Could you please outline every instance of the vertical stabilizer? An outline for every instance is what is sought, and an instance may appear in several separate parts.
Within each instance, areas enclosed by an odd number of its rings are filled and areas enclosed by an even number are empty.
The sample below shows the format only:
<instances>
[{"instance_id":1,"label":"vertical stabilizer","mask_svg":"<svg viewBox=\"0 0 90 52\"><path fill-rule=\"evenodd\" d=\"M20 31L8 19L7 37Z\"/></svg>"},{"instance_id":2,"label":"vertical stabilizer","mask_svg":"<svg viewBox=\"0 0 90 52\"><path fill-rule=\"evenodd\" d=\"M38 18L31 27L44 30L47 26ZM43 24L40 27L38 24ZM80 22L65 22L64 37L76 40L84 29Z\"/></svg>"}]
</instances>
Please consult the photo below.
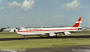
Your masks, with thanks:
<instances>
[{"instance_id":1,"label":"vertical stabilizer","mask_svg":"<svg viewBox=\"0 0 90 52\"><path fill-rule=\"evenodd\" d=\"M80 26L82 22L82 18L81 16L78 20L72 27L80 27Z\"/></svg>"}]
</instances>

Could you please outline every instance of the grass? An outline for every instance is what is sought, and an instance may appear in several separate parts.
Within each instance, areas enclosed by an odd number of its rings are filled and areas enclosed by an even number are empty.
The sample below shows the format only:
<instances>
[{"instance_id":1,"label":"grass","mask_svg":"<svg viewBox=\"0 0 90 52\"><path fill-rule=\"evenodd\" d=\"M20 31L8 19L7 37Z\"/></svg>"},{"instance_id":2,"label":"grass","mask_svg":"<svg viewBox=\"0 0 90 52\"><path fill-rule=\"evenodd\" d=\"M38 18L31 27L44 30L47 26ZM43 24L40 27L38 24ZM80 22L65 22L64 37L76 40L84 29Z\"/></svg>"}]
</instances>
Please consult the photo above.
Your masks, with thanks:
<instances>
[{"instance_id":1,"label":"grass","mask_svg":"<svg viewBox=\"0 0 90 52\"><path fill-rule=\"evenodd\" d=\"M5 50L10 49L8 50L14 49L12 50L21 49L26 49L39 48L48 48L61 47L71 46L82 45L90 45L90 39L88 38L77 38L79 39L75 38L77 39L73 38L62 38L64 39L58 38L60 39L33 39L19 40L5 41L0 41L0 50ZM17 33L0 33L0 38L15 38L20 37L22 36L15 34ZM90 32L86 32L88 31L84 32L76 33L71 34L72 36L77 35L81 35L84 34L82 35L86 34L87 35L88 33L88 36ZM69 34L69 36L70 36L70 35Z\"/></svg>"},{"instance_id":2,"label":"grass","mask_svg":"<svg viewBox=\"0 0 90 52\"><path fill-rule=\"evenodd\" d=\"M4 32L0 32L0 38L13 38L20 37L20 35L18 35L15 33Z\"/></svg>"},{"instance_id":3,"label":"grass","mask_svg":"<svg viewBox=\"0 0 90 52\"><path fill-rule=\"evenodd\" d=\"M34 39L30 40L31 39L27 40L21 40L7 41L0 41L0 48L1 50L10 49L16 50L17 49L25 49L38 48L49 48L54 47L52 48L57 47L64 47L69 46L82 45L90 45L90 39Z\"/></svg>"}]
</instances>

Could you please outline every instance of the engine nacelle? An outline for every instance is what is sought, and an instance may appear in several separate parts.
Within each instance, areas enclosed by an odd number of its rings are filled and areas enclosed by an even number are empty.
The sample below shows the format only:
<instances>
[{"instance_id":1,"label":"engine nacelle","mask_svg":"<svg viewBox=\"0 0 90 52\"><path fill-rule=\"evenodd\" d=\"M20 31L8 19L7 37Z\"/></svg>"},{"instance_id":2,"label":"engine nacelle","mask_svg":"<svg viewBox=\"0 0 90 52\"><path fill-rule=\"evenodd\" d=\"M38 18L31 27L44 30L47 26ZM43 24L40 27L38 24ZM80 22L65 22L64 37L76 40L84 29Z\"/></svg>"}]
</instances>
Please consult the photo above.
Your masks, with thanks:
<instances>
[{"instance_id":1,"label":"engine nacelle","mask_svg":"<svg viewBox=\"0 0 90 52\"><path fill-rule=\"evenodd\" d=\"M49 36L55 36L57 34L53 33L49 33Z\"/></svg>"},{"instance_id":2,"label":"engine nacelle","mask_svg":"<svg viewBox=\"0 0 90 52\"><path fill-rule=\"evenodd\" d=\"M69 32L64 32L65 35L72 34Z\"/></svg>"}]
</instances>

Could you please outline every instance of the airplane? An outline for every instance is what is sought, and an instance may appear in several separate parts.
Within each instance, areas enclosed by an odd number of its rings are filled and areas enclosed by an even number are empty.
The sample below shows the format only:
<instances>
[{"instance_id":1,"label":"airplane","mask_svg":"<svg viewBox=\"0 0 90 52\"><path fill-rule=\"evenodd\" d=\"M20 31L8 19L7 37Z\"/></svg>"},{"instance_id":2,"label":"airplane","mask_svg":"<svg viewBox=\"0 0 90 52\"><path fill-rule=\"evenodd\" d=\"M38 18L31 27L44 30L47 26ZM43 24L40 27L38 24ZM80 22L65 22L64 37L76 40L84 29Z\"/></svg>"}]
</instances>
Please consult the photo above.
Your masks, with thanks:
<instances>
[{"instance_id":1,"label":"airplane","mask_svg":"<svg viewBox=\"0 0 90 52\"><path fill-rule=\"evenodd\" d=\"M77 31L81 30L82 27L80 26L82 21L82 17L79 17L79 18L76 22L72 27L56 27L46 28L48 27L44 28L36 28L22 29L20 30L16 33L24 36L35 35L48 35L49 37L56 36L59 34L61 34L61 33L65 35L72 34L69 32Z\"/></svg>"}]
</instances>

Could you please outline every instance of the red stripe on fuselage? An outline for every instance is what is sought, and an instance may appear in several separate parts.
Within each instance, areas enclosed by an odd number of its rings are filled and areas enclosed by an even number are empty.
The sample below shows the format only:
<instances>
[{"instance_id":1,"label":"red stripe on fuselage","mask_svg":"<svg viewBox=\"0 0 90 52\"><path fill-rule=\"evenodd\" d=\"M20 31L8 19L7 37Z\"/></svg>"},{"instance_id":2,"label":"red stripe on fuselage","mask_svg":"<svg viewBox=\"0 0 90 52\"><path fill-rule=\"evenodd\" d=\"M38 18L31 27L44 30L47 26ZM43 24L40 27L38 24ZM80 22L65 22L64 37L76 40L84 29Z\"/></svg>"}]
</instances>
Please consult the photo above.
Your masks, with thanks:
<instances>
[{"instance_id":1,"label":"red stripe on fuselage","mask_svg":"<svg viewBox=\"0 0 90 52\"><path fill-rule=\"evenodd\" d=\"M37 29L32 29L34 30L30 30L18 31L21 32L31 32L42 31L58 31L69 30L78 30L76 29L55 29L49 30Z\"/></svg>"}]
</instances>

